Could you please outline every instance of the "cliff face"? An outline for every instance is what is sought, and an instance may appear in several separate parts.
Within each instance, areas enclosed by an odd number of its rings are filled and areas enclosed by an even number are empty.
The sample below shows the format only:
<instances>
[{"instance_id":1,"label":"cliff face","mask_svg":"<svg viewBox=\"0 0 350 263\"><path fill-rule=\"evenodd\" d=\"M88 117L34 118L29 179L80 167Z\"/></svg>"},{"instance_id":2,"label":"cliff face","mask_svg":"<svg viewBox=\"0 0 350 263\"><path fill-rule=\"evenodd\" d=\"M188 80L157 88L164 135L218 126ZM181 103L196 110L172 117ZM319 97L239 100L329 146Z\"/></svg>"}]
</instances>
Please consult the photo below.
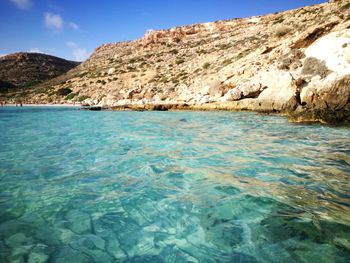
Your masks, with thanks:
<instances>
[{"instance_id":1,"label":"cliff face","mask_svg":"<svg viewBox=\"0 0 350 263\"><path fill-rule=\"evenodd\" d=\"M47 80L56 77L65 73L79 64L78 62L69 61L56 57L43 54L35 53L17 53L0 57L0 86L6 87L23 86L29 85L38 82Z\"/></svg>"},{"instance_id":2,"label":"cliff face","mask_svg":"<svg viewBox=\"0 0 350 263\"><path fill-rule=\"evenodd\" d=\"M341 0L270 15L200 24L147 32L143 38L134 41L108 44L99 47L88 60L66 74L46 83L41 88L41 93L32 94L26 98L33 102L62 102L68 99L72 101L81 101L86 104L113 107L117 109L128 108L140 109L147 108L154 109L153 105L162 105L162 110L181 105L196 109L225 109L288 112L296 121L303 120L338 121L348 120L350 115L349 93L350 57L350 2ZM66 97L57 95L57 91L63 88L72 89L72 94Z\"/></svg>"}]
</instances>

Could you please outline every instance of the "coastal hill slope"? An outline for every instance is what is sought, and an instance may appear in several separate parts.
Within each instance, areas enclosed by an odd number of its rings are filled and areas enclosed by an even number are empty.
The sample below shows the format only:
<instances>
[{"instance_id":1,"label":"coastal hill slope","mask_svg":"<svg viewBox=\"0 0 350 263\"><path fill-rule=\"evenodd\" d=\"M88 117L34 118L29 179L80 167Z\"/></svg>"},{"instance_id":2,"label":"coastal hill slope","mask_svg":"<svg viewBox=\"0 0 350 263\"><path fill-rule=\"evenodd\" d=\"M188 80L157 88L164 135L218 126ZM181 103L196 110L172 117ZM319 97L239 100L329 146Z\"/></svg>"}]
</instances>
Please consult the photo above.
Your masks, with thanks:
<instances>
[{"instance_id":1,"label":"coastal hill slope","mask_svg":"<svg viewBox=\"0 0 350 263\"><path fill-rule=\"evenodd\" d=\"M128 42L106 44L98 47L87 61L63 75L37 87L26 99L31 102L54 102L79 101L89 105L98 105L115 109L166 109L177 108L212 110L216 109L239 110L251 110L269 112L287 112L295 121L302 120L334 122L349 120L350 112L350 63L350 2L340 0L278 13L241 19L236 19L184 26L164 30L148 31L143 38ZM64 89L70 91L69 96L61 95L58 91Z\"/></svg>"},{"instance_id":2,"label":"coastal hill slope","mask_svg":"<svg viewBox=\"0 0 350 263\"><path fill-rule=\"evenodd\" d=\"M79 62L69 61L61 58L39 53L29 53L21 52L0 57L0 88L7 88L20 87L24 88L61 75L80 64Z\"/></svg>"}]
</instances>

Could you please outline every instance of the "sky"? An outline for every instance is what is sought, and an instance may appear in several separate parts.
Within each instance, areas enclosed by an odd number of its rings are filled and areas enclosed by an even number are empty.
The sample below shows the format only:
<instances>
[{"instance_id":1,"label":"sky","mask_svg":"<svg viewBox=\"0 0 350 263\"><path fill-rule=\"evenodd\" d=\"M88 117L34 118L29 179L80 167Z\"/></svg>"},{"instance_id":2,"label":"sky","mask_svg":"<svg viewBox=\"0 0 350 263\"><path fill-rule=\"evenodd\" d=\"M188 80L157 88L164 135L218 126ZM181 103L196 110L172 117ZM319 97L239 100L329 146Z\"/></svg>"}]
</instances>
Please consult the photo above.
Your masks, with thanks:
<instances>
[{"instance_id":1,"label":"sky","mask_svg":"<svg viewBox=\"0 0 350 263\"><path fill-rule=\"evenodd\" d=\"M325 0L246 0L242 1L224 0L80 0L0 0L0 56L21 51L26 52L37 52L49 54L71 60L83 61L100 45L107 43L131 40L142 37L147 30L165 29L178 26L197 23L267 14L304 6L326 2Z\"/></svg>"}]
</instances>

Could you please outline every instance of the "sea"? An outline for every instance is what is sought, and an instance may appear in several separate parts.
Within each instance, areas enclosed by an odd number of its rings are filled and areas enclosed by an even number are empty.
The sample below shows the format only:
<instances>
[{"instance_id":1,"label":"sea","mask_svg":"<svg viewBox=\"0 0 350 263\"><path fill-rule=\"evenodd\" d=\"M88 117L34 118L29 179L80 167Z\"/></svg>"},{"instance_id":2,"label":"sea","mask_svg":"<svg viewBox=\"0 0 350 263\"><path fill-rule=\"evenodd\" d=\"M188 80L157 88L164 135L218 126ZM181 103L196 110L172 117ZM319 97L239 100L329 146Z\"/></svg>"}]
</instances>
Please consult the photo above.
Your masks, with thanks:
<instances>
[{"instance_id":1,"label":"sea","mask_svg":"<svg viewBox=\"0 0 350 263\"><path fill-rule=\"evenodd\" d=\"M303 262L334 263L350 262L350 127L289 123L285 117L247 112L196 112L192 111L164 112L143 112L83 111L76 107L0 107L0 262L63 262L135 262L144 263L171 262L296 263Z\"/></svg>"}]
</instances>

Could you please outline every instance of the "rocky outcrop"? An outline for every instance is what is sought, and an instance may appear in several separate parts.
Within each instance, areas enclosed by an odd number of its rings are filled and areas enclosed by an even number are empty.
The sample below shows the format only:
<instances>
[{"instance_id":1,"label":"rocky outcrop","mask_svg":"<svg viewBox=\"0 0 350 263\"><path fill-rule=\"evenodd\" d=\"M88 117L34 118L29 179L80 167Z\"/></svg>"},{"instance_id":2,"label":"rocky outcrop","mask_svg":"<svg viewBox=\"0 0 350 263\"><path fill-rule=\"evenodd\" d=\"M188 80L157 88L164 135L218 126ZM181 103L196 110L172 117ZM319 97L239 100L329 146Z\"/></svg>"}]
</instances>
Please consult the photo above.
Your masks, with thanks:
<instances>
[{"instance_id":1,"label":"rocky outcrop","mask_svg":"<svg viewBox=\"0 0 350 263\"><path fill-rule=\"evenodd\" d=\"M350 64L348 59L348 55L350 51L350 29L346 29L328 34L317 41L307 49L305 51L307 58L304 63L304 67L301 73L304 83L300 93L300 104L296 112L291 112L292 120L297 121L316 121L332 123L341 122L350 122ZM311 61L312 66L308 65Z\"/></svg>"},{"instance_id":2,"label":"rocky outcrop","mask_svg":"<svg viewBox=\"0 0 350 263\"><path fill-rule=\"evenodd\" d=\"M328 122L345 121L349 120L348 76L350 72L350 6L347 0L340 0L301 8L280 13L242 19L236 19L178 27L167 30L148 31L143 38L132 41L107 44L98 47L88 60L67 73L44 84L39 86L41 92L27 94L25 100L32 102L81 102L85 105L108 107L116 109L155 110L187 109L206 110L248 110L285 113L294 121L317 121ZM61 96L56 92L63 88L69 88L73 92L68 96Z\"/></svg>"},{"instance_id":3,"label":"rocky outcrop","mask_svg":"<svg viewBox=\"0 0 350 263\"><path fill-rule=\"evenodd\" d=\"M77 62L69 61L56 57L44 54L34 53L17 53L0 57L0 85L3 86L1 83L6 83L12 86L24 86L33 84L39 82L54 78L65 73L80 64Z\"/></svg>"}]
</instances>

